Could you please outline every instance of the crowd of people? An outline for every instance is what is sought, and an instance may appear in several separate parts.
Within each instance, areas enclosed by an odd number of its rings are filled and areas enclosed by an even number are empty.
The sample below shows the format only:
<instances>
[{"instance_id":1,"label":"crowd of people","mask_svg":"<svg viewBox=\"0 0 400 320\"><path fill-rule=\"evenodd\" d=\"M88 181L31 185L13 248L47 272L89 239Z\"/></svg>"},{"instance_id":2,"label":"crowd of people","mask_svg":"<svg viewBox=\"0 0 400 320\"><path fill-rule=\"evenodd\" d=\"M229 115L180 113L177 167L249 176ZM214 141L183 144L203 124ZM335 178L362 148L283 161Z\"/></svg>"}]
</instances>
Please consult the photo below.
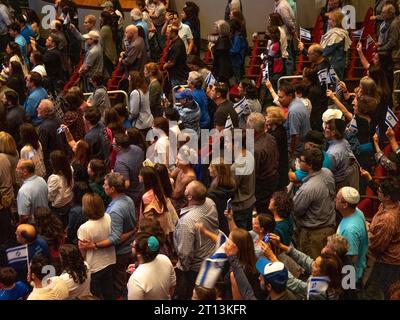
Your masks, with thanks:
<instances>
[{"instance_id":1,"label":"crowd of people","mask_svg":"<svg viewBox=\"0 0 400 320\"><path fill-rule=\"evenodd\" d=\"M366 74L353 91L346 77L347 58L353 38L342 26L341 0L329 0L321 10L324 32L320 43L302 43L298 34L296 1L275 0L275 10L268 15L261 81L246 78L246 63L250 45L241 0L228 0L223 19L215 21L207 46L202 44L198 4L188 1L180 14L172 9L168 0L137 0L126 22L119 0L105 1L98 16L86 15L80 31L77 5L71 0L56 0L57 19L51 22L49 35L45 39L38 15L32 9L21 11L0 0L0 48L2 63L0 80L0 300L64 300L68 299L143 300L310 300L400 299L400 155L398 127L394 113L400 110L395 92L400 79L394 72L400 69L399 3L393 0L377 1L375 20L378 36L372 61L366 59L361 42L356 47ZM309 62L302 72L302 81L277 84L280 77L294 75L299 54L307 57ZM128 100L108 94L109 78L118 80L118 89L126 92ZM372 217L365 215L359 203L366 199L376 203ZM205 144L197 141L203 129L213 132ZM210 53L210 65L203 61L205 51ZM320 76L325 72L331 81Z\"/></svg>"}]
</instances>

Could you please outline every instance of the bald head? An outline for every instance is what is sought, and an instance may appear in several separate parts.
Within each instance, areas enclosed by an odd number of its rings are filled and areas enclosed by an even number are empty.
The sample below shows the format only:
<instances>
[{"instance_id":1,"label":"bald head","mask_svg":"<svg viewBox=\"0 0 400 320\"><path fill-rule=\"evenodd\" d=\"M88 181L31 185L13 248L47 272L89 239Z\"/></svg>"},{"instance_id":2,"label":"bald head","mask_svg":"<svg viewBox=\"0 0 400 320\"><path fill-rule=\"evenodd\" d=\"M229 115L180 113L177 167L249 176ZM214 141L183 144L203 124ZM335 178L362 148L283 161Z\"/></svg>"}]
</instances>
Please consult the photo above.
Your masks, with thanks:
<instances>
[{"instance_id":1,"label":"bald head","mask_svg":"<svg viewBox=\"0 0 400 320\"><path fill-rule=\"evenodd\" d=\"M138 35L138 29L137 27L133 25L130 25L126 27L125 31L125 35L126 39L131 40L135 40Z\"/></svg>"},{"instance_id":2,"label":"bald head","mask_svg":"<svg viewBox=\"0 0 400 320\"><path fill-rule=\"evenodd\" d=\"M37 234L36 230L34 226L29 224L21 224L16 228L16 233L17 241L22 244L28 244L32 242L36 239Z\"/></svg>"},{"instance_id":3,"label":"bald head","mask_svg":"<svg viewBox=\"0 0 400 320\"><path fill-rule=\"evenodd\" d=\"M34 175L35 169L35 165L33 161L31 160L19 160L18 164L17 162L16 173L17 177L22 180L25 180L33 175Z\"/></svg>"},{"instance_id":4,"label":"bald head","mask_svg":"<svg viewBox=\"0 0 400 320\"><path fill-rule=\"evenodd\" d=\"M320 59L322 58L323 50L323 49L320 44L312 44L308 49L308 57L311 62L316 62Z\"/></svg>"},{"instance_id":5,"label":"bald head","mask_svg":"<svg viewBox=\"0 0 400 320\"><path fill-rule=\"evenodd\" d=\"M207 193L207 189L201 182L197 181L192 181L194 182L189 183L186 188L185 191L185 196L189 202L189 205L194 205L203 204L206 199Z\"/></svg>"}]
</instances>

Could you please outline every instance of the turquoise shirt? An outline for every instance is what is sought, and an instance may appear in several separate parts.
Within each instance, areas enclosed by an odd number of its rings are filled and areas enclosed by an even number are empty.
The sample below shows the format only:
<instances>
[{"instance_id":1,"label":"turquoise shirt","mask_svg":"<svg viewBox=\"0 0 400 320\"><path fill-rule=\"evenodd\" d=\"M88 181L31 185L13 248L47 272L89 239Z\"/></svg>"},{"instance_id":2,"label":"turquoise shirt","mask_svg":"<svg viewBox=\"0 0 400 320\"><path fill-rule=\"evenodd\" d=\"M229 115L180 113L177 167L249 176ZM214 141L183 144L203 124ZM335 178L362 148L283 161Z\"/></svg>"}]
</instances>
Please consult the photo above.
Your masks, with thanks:
<instances>
[{"instance_id":1,"label":"turquoise shirt","mask_svg":"<svg viewBox=\"0 0 400 320\"><path fill-rule=\"evenodd\" d=\"M357 262L355 266L356 268L357 281L362 278L366 265L367 261L368 243L368 234L366 228L364 214L357 208L354 214L348 217L343 218L338 227L337 234L341 235L347 239L349 248L347 255L350 256L358 256Z\"/></svg>"}]
</instances>

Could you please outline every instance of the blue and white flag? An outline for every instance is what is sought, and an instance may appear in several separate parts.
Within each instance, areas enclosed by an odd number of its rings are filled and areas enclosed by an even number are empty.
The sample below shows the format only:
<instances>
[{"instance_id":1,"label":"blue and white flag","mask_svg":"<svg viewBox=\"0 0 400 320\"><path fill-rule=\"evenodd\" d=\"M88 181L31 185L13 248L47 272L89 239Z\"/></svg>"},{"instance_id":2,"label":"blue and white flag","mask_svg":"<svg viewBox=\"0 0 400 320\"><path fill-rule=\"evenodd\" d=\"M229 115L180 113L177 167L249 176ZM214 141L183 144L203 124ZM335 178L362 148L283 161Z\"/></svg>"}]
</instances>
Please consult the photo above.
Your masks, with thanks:
<instances>
[{"instance_id":1,"label":"blue and white flag","mask_svg":"<svg viewBox=\"0 0 400 320\"><path fill-rule=\"evenodd\" d=\"M368 49L371 44L375 44L375 42L373 38L372 39L371 35L368 35L366 44L366 48L368 51Z\"/></svg>"},{"instance_id":2,"label":"blue and white flag","mask_svg":"<svg viewBox=\"0 0 400 320\"><path fill-rule=\"evenodd\" d=\"M311 37L311 32L308 30L304 28L300 27L300 39L304 39L310 41L311 41L312 35Z\"/></svg>"},{"instance_id":3,"label":"blue and white flag","mask_svg":"<svg viewBox=\"0 0 400 320\"><path fill-rule=\"evenodd\" d=\"M358 132L358 128L356 119L354 115L353 116L353 117L351 121L348 125L348 130L354 133L357 133Z\"/></svg>"},{"instance_id":4,"label":"blue and white flag","mask_svg":"<svg viewBox=\"0 0 400 320\"><path fill-rule=\"evenodd\" d=\"M327 277L310 277L308 284L307 296L307 300L308 300L310 296L320 295L321 294L325 293L329 286L330 279Z\"/></svg>"},{"instance_id":5,"label":"blue and white flag","mask_svg":"<svg viewBox=\"0 0 400 320\"><path fill-rule=\"evenodd\" d=\"M363 29L353 31L352 33L355 39L360 41L362 38L364 30L364 28L361 28Z\"/></svg>"},{"instance_id":6,"label":"blue and white flag","mask_svg":"<svg viewBox=\"0 0 400 320\"><path fill-rule=\"evenodd\" d=\"M206 78L205 81L205 83L207 87L209 86L213 86L216 82L216 80L212 73L213 72L209 72L209 73Z\"/></svg>"},{"instance_id":7,"label":"blue and white flag","mask_svg":"<svg viewBox=\"0 0 400 320\"><path fill-rule=\"evenodd\" d=\"M326 85L328 84L330 80L328 71L325 67L325 69L323 69L318 72L318 76L320 84L322 85Z\"/></svg>"},{"instance_id":8,"label":"blue and white flag","mask_svg":"<svg viewBox=\"0 0 400 320\"><path fill-rule=\"evenodd\" d=\"M398 119L393 111L388 107L387 116L386 114L386 119L385 123L391 128L394 129L394 128L397 124L399 120Z\"/></svg>"},{"instance_id":9,"label":"blue and white flag","mask_svg":"<svg viewBox=\"0 0 400 320\"><path fill-rule=\"evenodd\" d=\"M11 248L10 248L6 250L7 259L9 263L10 264L23 261L28 261L28 250L27 245L23 245Z\"/></svg>"},{"instance_id":10,"label":"blue and white flag","mask_svg":"<svg viewBox=\"0 0 400 320\"><path fill-rule=\"evenodd\" d=\"M203 262L197 277L196 281L196 285L202 286L206 288L210 288L210 289L214 288L216 283L227 260L227 256L225 252L225 244L228 238L224 233L220 231L218 239L216 246L217 250L212 256L208 258Z\"/></svg>"},{"instance_id":11,"label":"blue and white flag","mask_svg":"<svg viewBox=\"0 0 400 320\"><path fill-rule=\"evenodd\" d=\"M268 79L269 81L269 70L268 63L266 63L264 68L263 70L262 79L262 83L265 83Z\"/></svg>"}]
</instances>

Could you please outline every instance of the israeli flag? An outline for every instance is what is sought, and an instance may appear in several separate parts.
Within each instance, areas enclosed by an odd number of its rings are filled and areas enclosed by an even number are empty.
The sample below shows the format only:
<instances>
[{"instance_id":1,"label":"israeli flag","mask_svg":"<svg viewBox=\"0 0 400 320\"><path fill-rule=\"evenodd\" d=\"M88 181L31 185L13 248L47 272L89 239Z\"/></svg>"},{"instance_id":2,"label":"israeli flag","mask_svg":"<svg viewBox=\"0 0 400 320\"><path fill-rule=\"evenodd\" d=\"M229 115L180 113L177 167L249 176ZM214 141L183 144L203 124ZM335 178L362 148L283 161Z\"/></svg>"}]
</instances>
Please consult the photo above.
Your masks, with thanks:
<instances>
[{"instance_id":1,"label":"israeli flag","mask_svg":"<svg viewBox=\"0 0 400 320\"><path fill-rule=\"evenodd\" d=\"M248 106L248 103L246 98L244 98L235 104L234 105L234 109L238 115L239 116L243 113L244 109Z\"/></svg>"},{"instance_id":2,"label":"israeli flag","mask_svg":"<svg viewBox=\"0 0 400 320\"><path fill-rule=\"evenodd\" d=\"M232 129L233 127L233 123L231 118L229 114L228 116L225 124L225 128L223 129Z\"/></svg>"},{"instance_id":3,"label":"israeli flag","mask_svg":"<svg viewBox=\"0 0 400 320\"><path fill-rule=\"evenodd\" d=\"M27 261L28 259L28 250L27 245L21 245L23 246L19 246L7 249L6 251L7 259L9 263L10 264L23 261Z\"/></svg>"},{"instance_id":4,"label":"israeli flag","mask_svg":"<svg viewBox=\"0 0 400 320\"><path fill-rule=\"evenodd\" d=\"M368 49L371 44L375 44L375 42L373 38L372 39L371 35L368 35L366 46L367 51Z\"/></svg>"},{"instance_id":5,"label":"israeli flag","mask_svg":"<svg viewBox=\"0 0 400 320\"><path fill-rule=\"evenodd\" d=\"M351 121L348 126L348 130L354 133L357 133L358 132L358 128L356 119L354 115L353 116L353 117Z\"/></svg>"},{"instance_id":6,"label":"israeli flag","mask_svg":"<svg viewBox=\"0 0 400 320\"><path fill-rule=\"evenodd\" d=\"M357 40L361 40L363 35L364 29L363 27L362 29L353 31L352 33L355 39Z\"/></svg>"},{"instance_id":7,"label":"israeli flag","mask_svg":"<svg viewBox=\"0 0 400 320\"><path fill-rule=\"evenodd\" d=\"M217 250L212 256L208 258L203 262L196 280L196 285L202 286L210 289L214 288L216 283L227 260L227 256L225 252L225 244L227 240L227 236L223 232L219 231L219 236L216 245Z\"/></svg>"},{"instance_id":8,"label":"israeli flag","mask_svg":"<svg viewBox=\"0 0 400 320\"><path fill-rule=\"evenodd\" d=\"M206 78L205 81L205 83L207 87L210 86L214 85L216 82L216 80L212 73L213 72L209 72L209 73Z\"/></svg>"},{"instance_id":9,"label":"israeli flag","mask_svg":"<svg viewBox=\"0 0 400 320\"><path fill-rule=\"evenodd\" d=\"M307 296L307 300L308 300L310 296L320 295L321 294L325 293L329 286L330 281L329 277L310 277L308 284Z\"/></svg>"},{"instance_id":10,"label":"israeli flag","mask_svg":"<svg viewBox=\"0 0 400 320\"><path fill-rule=\"evenodd\" d=\"M399 120L398 119L393 111L388 107L387 116L386 114L386 119L385 123L391 128L394 129L394 128L397 124Z\"/></svg>"},{"instance_id":11,"label":"israeli flag","mask_svg":"<svg viewBox=\"0 0 400 320\"><path fill-rule=\"evenodd\" d=\"M311 32L308 30L304 28L300 27L300 39L304 39L310 41L311 41L312 35L311 37Z\"/></svg>"},{"instance_id":12,"label":"israeli flag","mask_svg":"<svg viewBox=\"0 0 400 320\"><path fill-rule=\"evenodd\" d=\"M318 73L318 77L321 85L327 85L329 80L328 71L326 68L321 70Z\"/></svg>"},{"instance_id":13,"label":"israeli flag","mask_svg":"<svg viewBox=\"0 0 400 320\"><path fill-rule=\"evenodd\" d=\"M262 78L262 82L265 83L268 79L269 81L269 72L268 63L266 63L264 68L263 71Z\"/></svg>"}]
</instances>

